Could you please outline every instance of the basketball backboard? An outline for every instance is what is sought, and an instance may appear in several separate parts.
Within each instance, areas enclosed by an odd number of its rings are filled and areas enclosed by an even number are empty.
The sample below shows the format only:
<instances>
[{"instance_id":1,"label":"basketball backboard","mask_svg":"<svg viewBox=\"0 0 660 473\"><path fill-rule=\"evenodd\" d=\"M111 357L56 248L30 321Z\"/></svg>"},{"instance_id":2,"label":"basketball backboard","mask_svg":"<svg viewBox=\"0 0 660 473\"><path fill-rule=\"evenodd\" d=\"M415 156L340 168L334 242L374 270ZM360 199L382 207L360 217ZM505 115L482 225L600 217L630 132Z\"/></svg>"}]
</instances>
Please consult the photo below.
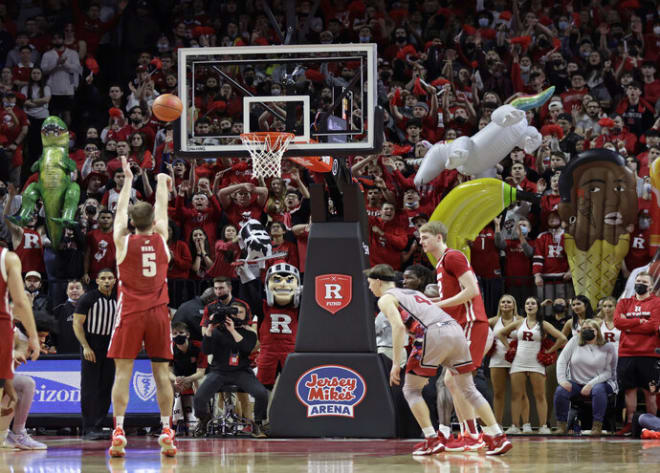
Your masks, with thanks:
<instances>
[{"instance_id":1,"label":"basketball backboard","mask_svg":"<svg viewBox=\"0 0 660 473\"><path fill-rule=\"evenodd\" d=\"M377 107L377 44L333 44L329 45L297 45L201 48L183 48L178 50L179 95L184 105L183 113L176 123L175 136L176 155L184 158L205 157L240 157L249 155L240 140L240 133L264 131L287 131L296 135L283 156L338 156L352 154L369 154L379 150L382 142L382 110Z\"/></svg>"}]
</instances>

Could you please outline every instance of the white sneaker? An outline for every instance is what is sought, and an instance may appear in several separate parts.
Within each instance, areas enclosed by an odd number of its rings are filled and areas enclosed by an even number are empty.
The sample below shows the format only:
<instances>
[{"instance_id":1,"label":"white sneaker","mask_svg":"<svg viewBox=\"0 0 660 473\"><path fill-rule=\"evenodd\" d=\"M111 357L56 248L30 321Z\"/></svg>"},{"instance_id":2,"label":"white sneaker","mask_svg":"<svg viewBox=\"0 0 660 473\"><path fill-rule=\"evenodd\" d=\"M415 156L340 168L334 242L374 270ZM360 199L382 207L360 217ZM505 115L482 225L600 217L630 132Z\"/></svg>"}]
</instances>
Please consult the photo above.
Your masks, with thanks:
<instances>
[{"instance_id":1,"label":"white sneaker","mask_svg":"<svg viewBox=\"0 0 660 473\"><path fill-rule=\"evenodd\" d=\"M532 434L533 432L532 427L530 423L524 423L522 427L522 433L527 434Z\"/></svg>"},{"instance_id":2,"label":"white sneaker","mask_svg":"<svg viewBox=\"0 0 660 473\"><path fill-rule=\"evenodd\" d=\"M520 434L521 432L521 431L516 425L512 425L507 429L506 429L504 433L507 435L513 435Z\"/></svg>"},{"instance_id":3,"label":"white sneaker","mask_svg":"<svg viewBox=\"0 0 660 473\"><path fill-rule=\"evenodd\" d=\"M539 427L538 434L541 435L551 435L552 432L551 431L546 425Z\"/></svg>"},{"instance_id":4,"label":"white sneaker","mask_svg":"<svg viewBox=\"0 0 660 473\"><path fill-rule=\"evenodd\" d=\"M8 441L12 442L15 447L24 450L47 450L47 445L32 439L30 435L24 430L20 433L16 434L11 431L8 434L7 442Z\"/></svg>"}]
</instances>

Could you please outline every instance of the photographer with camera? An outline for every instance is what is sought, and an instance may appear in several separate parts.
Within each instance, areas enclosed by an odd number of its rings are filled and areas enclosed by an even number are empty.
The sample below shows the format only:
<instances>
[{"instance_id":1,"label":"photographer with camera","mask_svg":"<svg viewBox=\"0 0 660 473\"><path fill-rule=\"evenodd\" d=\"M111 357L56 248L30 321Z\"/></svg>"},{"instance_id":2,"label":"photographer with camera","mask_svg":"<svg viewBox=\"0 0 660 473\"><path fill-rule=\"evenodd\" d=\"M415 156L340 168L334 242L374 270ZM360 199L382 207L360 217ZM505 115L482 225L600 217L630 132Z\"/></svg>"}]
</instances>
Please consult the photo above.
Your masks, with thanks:
<instances>
[{"instance_id":1,"label":"photographer with camera","mask_svg":"<svg viewBox=\"0 0 660 473\"><path fill-rule=\"evenodd\" d=\"M237 301L241 303L248 304L244 301L236 298L232 295L232 284L230 278L223 276L218 276L213 279L213 289L214 297L211 303L210 303L204 307L201 323L202 327L206 326L210 316L216 309L217 307L226 306L230 306L233 302Z\"/></svg>"},{"instance_id":2,"label":"photographer with camera","mask_svg":"<svg viewBox=\"0 0 660 473\"><path fill-rule=\"evenodd\" d=\"M267 413L268 391L257 379L250 367L249 356L257 342L257 335L246 327L248 306L241 301L235 300L229 305L212 303L207 323L202 331L203 337L202 349L205 355L214 355L207 375L195 394L194 401L194 410L199 421L195 434L196 438L206 435L208 421L212 419L209 402L222 387L228 385L235 385L255 399L255 424L252 435L257 438L266 438L263 423Z\"/></svg>"}]
</instances>

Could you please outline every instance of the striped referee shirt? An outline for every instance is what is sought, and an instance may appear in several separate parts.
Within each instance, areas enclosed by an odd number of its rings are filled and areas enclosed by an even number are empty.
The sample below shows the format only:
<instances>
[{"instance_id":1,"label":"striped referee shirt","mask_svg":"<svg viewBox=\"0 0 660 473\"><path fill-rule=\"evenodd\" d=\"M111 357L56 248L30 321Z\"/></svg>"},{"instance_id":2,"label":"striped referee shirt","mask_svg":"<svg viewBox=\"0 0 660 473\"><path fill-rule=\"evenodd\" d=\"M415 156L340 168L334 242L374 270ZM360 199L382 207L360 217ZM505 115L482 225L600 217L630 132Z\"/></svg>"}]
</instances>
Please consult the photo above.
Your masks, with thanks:
<instances>
[{"instance_id":1,"label":"striped referee shirt","mask_svg":"<svg viewBox=\"0 0 660 473\"><path fill-rule=\"evenodd\" d=\"M86 315L85 327L85 333L88 334L102 336L110 336L114 325L116 314L116 293L114 290L110 296L106 296L97 289L95 289L84 294L79 300L76 308L75 313Z\"/></svg>"}]
</instances>

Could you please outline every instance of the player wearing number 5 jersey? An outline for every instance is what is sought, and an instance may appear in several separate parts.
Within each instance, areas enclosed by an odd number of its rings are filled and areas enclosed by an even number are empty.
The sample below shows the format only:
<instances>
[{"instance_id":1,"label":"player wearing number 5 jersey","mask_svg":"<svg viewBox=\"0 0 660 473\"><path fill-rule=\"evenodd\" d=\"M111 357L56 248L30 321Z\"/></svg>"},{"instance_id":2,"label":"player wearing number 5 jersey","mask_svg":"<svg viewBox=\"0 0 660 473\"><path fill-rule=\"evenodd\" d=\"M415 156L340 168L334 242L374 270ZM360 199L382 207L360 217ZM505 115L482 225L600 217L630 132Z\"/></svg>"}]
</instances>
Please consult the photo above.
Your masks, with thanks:
<instances>
[{"instance_id":1,"label":"player wearing number 5 jersey","mask_svg":"<svg viewBox=\"0 0 660 473\"><path fill-rule=\"evenodd\" d=\"M159 438L162 454L169 456L175 456L174 434L170 426L173 398L173 392L169 377L169 363L173 356L168 305L169 300L166 277L170 256L167 244L168 228L167 206L171 183L170 177L164 174L157 175L156 203L154 207L145 202L136 203L129 211L129 205L133 176L125 157L121 157L122 167L125 174L125 180L118 198L113 236L116 248L118 275L118 298L116 319L108 351L108 357L114 358L116 370L112 394L112 401L115 419L115 427L109 452L111 456L120 457L125 455L126 438L123 428L124 416L129 398L129 383L132 377L133 362L143 345L151 360L163 430ZM128 227L129 219L135 228L135 234L131 234Z\"/></svg>"},{"instance_id":2,"label":"player wearing number 5 jersey","mask_svg":"<svg viewBox=\"0 0 660 473\"><path fill-rule=\"evenodd\" d=\"M420 240L423 250L435 257L438 262L436 267L439 298L435 300L437 306L448 312L461 326L468 341L473 364L472 370L479 368L485 355L488 339L489 325L476 276L464 254L460 251L448 248L446 244L447 228L440 221L432 221L420 227ZM459 419L462 433L454 445L446 445L446 451L478 450L484 443L479 439L475 412L471 405L463 400L452 377L446 374L445 383L452 396L457 415Z\"/></svg>"}]
</instances>

